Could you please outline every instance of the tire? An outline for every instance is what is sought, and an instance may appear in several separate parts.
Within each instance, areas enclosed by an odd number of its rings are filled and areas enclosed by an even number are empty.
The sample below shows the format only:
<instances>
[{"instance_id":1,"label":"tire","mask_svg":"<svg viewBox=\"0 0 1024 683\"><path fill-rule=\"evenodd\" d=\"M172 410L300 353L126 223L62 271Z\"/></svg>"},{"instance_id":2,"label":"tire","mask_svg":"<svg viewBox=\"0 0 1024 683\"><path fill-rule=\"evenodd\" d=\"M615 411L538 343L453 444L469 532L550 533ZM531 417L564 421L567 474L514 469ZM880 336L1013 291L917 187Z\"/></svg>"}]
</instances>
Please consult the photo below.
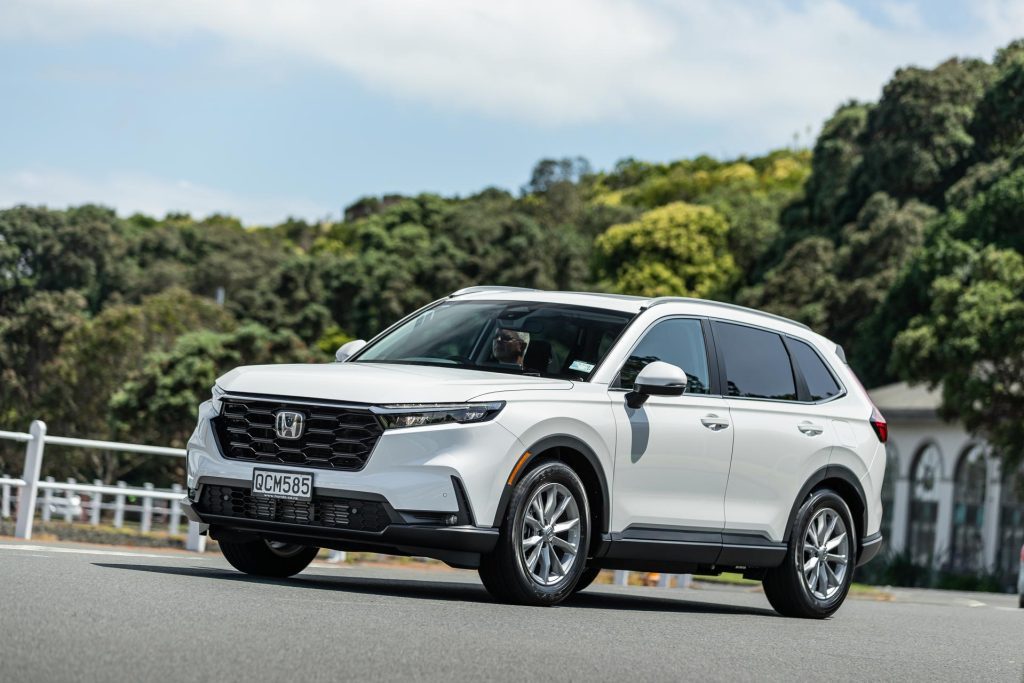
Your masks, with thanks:
<instances>
[{"instance_id":1,"label":"tire","mask_svg":"<svg viewBox=\"0 0 1024 683\"><path fill-rule=\"evenodd\" d=\"M772 607L782 616L821 619L831 616L841 605L849 591L857 555L858 540L850 511L844 500L835 491L823 489L812 493L798 511L791 530L786 557L780 566L768 570L763 580L764 591ZM821 556L835 559L820 563ZM809 564L812 568L805 574L804 567ZM844 556L844 565L837 558Z\"/></svg>"},{"instance_id":2,"label":"tire","mask_svg":"<svg viewBox=\"0 0 1024 683\"><path fill-rule=\"evenodd\" d=\"M291 545L258 539L253 541L240 542L220 541L219 546L224 556L232 566L244 573L257 576L279 578L290 577L304 570L316 556L319 548L310 546Z\"/></svg>"},{"instance_id":3,"label":"tire","mask_svg":"<svg viewBox=\"0 0 1024 683\"><path fill-rule=\"evenodd\" d=\"M585 572L590 530L590 513L584 485L573 470L561 462L547 461L529 471L516 486L500 528L499 539L494 551L482 557L479 573L484 586L497 600L516 604L550 606L557 604L572 594L581 576Z\"/></svg>"},{"instance_id":4,"label":"tire","mask_svg":"<svg viewBox=\"0 0 1024 683\"><path fill-rule=\"evenodd\" d=\"M584 590L591 585L600 573L600 567L587 567L581 574L576 584L573 589L573 593L577 593Z\"/></svg>"}]
</instances>

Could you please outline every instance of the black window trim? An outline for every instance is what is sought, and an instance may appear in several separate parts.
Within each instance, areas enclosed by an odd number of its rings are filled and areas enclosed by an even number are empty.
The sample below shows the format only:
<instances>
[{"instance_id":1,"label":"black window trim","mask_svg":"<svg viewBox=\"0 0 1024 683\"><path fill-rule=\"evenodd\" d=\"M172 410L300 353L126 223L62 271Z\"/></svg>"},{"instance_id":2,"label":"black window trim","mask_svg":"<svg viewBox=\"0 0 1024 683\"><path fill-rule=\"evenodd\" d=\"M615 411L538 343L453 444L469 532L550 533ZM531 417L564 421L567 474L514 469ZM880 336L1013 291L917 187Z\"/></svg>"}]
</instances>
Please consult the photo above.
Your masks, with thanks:
<instances>
[{"instance_id":1,"label":"black window trim","mask_svg":"<svg viewBox=\"0 0 1024 683\"><path fill-rule=\"evenodd\" d=\"M709 377L709 393L704 394L684 393L681 397L725 398L721 392L722 386L718 363L718 354L712 339L710 320L705 316L686 314L671 314L654 320L644 328L637 340L629 349L624 360L620 365L612 381L608 387L608 391L627 392L631 390L620 386L620 377L626 363L636 349L655 326L663 322L676 319L695 320L700 323L705 346L705 353Z\"/></svg>"},{"instance_id":2,"label":"black window trim","mask_svg":"<svg viewBox=\"0 0 1024 683\"><path fill-rule=\"evenodd\" d=\"M730 400L753 401L759 401L791 405L795 404L804 405L821 405L838 400L846 396L848 392L844 383L840 381L833 369L817 350L814 345L805 340L790 334L778 330L744 322L718 317L709 317L709 326L714 337L712 322L742 326L774 334L781 337L785 351L789 360L797 392L797 400L776 399L757 397L731 396L722 396ZM841 390L837 395L822 400L814 401L809 400L810 394L802 370L794 359L789 344L789 338L805 343L816 353ZM717 353L717 338L715 338L716 353L719 365L719 373L723 383L718 389L722 390L727 376L724 354Z\"/></svg>"}]
</instances>

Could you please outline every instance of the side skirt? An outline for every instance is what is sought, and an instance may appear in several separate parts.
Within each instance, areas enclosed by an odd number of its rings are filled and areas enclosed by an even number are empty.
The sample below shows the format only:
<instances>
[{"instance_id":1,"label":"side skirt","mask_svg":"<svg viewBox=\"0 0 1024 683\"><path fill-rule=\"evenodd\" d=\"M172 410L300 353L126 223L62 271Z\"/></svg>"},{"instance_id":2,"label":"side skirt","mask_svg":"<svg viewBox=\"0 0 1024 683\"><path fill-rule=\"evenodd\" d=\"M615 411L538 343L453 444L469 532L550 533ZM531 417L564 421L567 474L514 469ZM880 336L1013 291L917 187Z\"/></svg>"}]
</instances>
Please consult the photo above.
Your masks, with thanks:
<instances>
[{"instance_id":1,"label":"side skirt","mask_svg":"<svg viewBox=\"0 0 1024 683\"><path fill-rule=\"evenodd\" d=\"M589 563L603 568L642 571L660 571L674 573L719 572L733 569L742 571L775 567L783 562L787 549L786 543L774 542L760 534L716 531L631 526L622 532L606 535L602 556L593 558Z\"/></svg>"}]
</instances>

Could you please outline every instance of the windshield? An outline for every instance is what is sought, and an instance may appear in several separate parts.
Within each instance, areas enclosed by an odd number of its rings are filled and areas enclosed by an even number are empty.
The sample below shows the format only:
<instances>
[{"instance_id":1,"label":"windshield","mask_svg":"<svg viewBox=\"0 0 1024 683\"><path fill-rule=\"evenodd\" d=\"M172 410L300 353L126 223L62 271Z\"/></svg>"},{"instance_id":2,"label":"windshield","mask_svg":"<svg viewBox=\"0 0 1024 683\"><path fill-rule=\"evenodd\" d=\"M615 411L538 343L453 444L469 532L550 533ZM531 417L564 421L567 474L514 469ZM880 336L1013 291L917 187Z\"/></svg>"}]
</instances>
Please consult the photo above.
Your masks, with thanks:
<instances>
[{"instance_id":1,"label":"windshield","mask_svg":"<svg viewBox=\"0 0 1024 683\"><path fill-rule=\"evenodd\" d=\"M364 349L352 362L396 363L432 365L576 380L587 380L633 316L627 313L567 305L525 302L454 302L446 301L407 321Z\"/></svg>"}]
</instances>

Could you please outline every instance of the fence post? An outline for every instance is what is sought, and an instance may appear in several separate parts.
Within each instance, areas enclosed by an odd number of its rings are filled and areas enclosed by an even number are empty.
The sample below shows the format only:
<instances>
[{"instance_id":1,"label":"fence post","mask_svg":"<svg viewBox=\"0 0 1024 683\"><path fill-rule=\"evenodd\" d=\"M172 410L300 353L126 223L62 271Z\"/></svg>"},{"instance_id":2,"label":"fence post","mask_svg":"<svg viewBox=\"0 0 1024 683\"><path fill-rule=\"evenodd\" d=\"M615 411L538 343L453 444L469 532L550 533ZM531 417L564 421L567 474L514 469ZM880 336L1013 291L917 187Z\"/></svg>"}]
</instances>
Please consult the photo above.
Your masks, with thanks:
<instances>
[{"instance_id":1,"label":"fence post","mask_svg":"<svg viewBox=\"0 0 1024 683\"><path fill-rule=\"evenodd\" d=\"M75 495L77 495L73 490L65 491L64 502L65 507L64 516L64 522L71 522L73 519L72 500ZM76 478L67 478L67 483L72 485L76 483Z\"/></svg>"},{"instance_id":2,"label":"fence post","mask_svg":"<svg viewBox=\"0 0 1024 683\"><path fill-rule=\"evenodd\" d=\"M125 506L125 495L120 493L115 496L115 506L114 525L117 529L123 527ZM117 481L116 487L123 488L127 487L126 482L122 481Z\"/></svg>"},{"instance_id":3,"label":"fence post","mask_svg":"<svg viewBox=\"0 0 1024 683\"><path fill-rule=\"evenodd\" d=\"M144 533L151 531L152 511L153 505L151 496L144 495L142 503L141 531ZM154 484L150 483L143 483L144 488L150 490L154 489Z\"/></svg>"},{"instance_id":4,"label":"fence post","mask_svg":"<svg viewBox=\"0 0 1024 683\"><path fill-rule=\"evenodd\" d=\"M0 517L5 518L10 518L10 485L4 484L0 493ZM6 474L0 472L0 478L7 478Z\"/></svg>"},{"instance_id":5,"label":"fence post","mask_svg":"<svg viewBox=\"0 0 1024 683\"><path fill-rule=\"evenodd\" d=\"M628 585L628 580L629 572L625 570L616 570L614 573L614 581L615 585L626 586Z\"/></svg>"},{"instance_id":6,"label":"fence post","mask_svg":"<svg viewBox=\"0 0 1024 683\"><path fill-rule=\"evenodd\" d=\"M169 535L178 535L179 529L181 510L180 502L178 499L170 501L169 526ZM182 486L178 483L174 483L171 488L174 492L182 492Z\"/></svg>"},{"instance_id":7,"label":"fence post","mask_svg":"<svg viewBox=\"0 0 1024 683\"><path fill-rule=\"evenodd\" d=\"M27 442L24 467L22 478L26 483L21 487L18 497L18 507L15 537L27 540L31 539L38 489L38 485L44 449L46 426L43 421L35 420L30 427L30 433L32 440Z\"/></svg>"},{"instance_id":8,"label":"fence post","mask_svg":"<svg viewBox=\"0 0 1024 683\"><path fill-rule=\"evenodd\" d=\"M47 486L44 490L43 500L42 521L50 521L51 517L51 509L53 502L53 490ZM55 482L54 477L49 476L44 480L47 482Z\"/></svg>"},{"instance_id":9,"label":"fence post","mask_svg":"<svg viewBox=\"0 0 1024 683\"><path fill-rule=\"evenodd\" d=\"M102 512L102 494L95 492L91 495L90 503L91 507L90 512L90 521L91 525L95 526L99 525ZM102 480L97 479L92 482L96 486L102 486L103 484Z\"/></svg>"},{"instance_id":10,"label":"fence post","mask_svg":"<svg viewBox=\"0 0 1024 683\"><path fill-rule=\"evenodd\" d=\"M186 548L187 550L201 553L205 551L207 536L200 535L200 524L189 520L188 525L188 534L186 542Z\"/></svg>"}]
</instances>

